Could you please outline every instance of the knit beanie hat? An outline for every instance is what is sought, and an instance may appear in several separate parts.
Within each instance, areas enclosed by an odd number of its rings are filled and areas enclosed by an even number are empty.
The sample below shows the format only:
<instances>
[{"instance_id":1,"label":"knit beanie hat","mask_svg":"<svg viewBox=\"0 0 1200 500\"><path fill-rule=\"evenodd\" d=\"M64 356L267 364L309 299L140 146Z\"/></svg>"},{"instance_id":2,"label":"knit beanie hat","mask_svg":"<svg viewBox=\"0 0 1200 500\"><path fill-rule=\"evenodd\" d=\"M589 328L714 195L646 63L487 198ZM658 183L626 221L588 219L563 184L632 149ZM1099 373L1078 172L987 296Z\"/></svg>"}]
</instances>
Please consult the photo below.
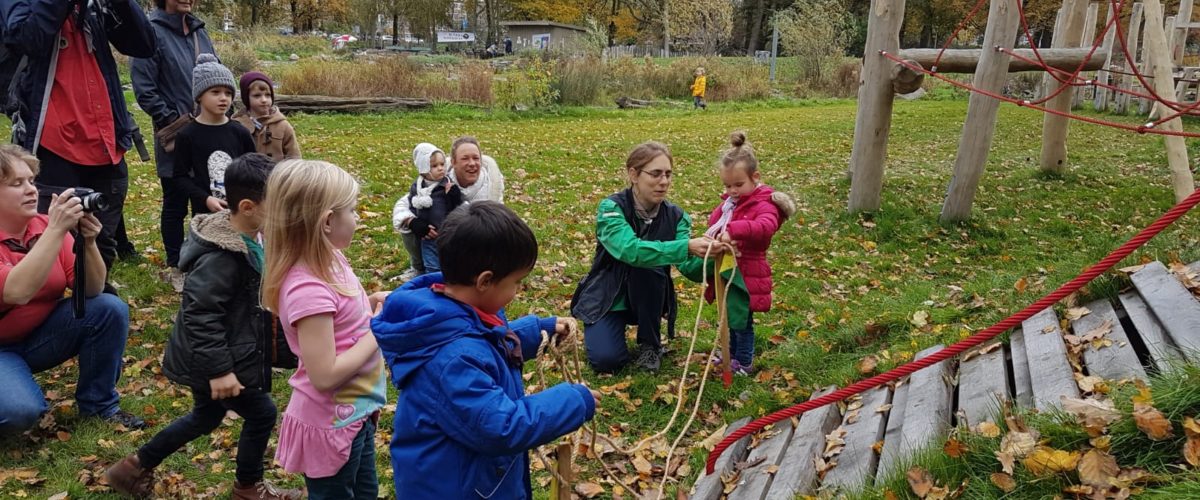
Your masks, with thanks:
<instances>
[{"instance_id":1,"label":"knit beanie hat","mask_svg":"<svg viewBox=\"0 0 1200 500\"><path fill-rule=\"evenodd\" d=\"M214 54L202 53L196 59L197 63L192 72L193 101L198 101L200 96L212 87L223 86L233 91L237 90L236 82L231 71L220 63Z\"/></svg>"},{"instance_id":2,"label":"knit beanie hat","mask_svg":"<svg viewBox=\"0 0 1200 500\"><path fill-rule=\"evenodd\" d=\"M264 73L256 71L251 71L242 75L239 81L239 88L241 95L241 99L246 109L250 108L250 87L254 81L262 81L267 85L273 103L275 99L273 85L273 81Z\"/></svg>"},{"instance_id":3,"label":"knit beanie hat","mask_svg":"<svg viewBox=\"0 0 1200 500\"><path fill-rule=\"evenodd\" d=\"M438 153L445 155L439 148L429 143L420 143L413 149L413 160L414 164L417 168L419 174L426 174L430 172L430 165L433 154Z\"/></svg>"}]
</instances>

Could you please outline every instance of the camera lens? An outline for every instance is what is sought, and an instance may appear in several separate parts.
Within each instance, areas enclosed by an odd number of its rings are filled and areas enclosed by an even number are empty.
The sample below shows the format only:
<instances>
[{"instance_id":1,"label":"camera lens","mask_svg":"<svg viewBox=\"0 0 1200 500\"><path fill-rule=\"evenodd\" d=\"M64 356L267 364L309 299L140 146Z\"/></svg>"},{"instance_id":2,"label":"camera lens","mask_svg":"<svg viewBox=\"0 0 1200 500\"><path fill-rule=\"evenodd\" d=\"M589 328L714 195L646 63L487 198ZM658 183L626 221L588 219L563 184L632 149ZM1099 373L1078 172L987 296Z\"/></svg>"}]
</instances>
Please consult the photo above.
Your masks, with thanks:
<instances>
[{"instance_id":1,"label":"camera lens","mask_svg":"<svg viewBox=\"0 0 1200 500\"><path fill-rule=\"evenodd\" d=\"M107 201L101 193L93 192L80 197L82 209L87 212L93 212L105 210L107 207Z\"/></svg>"}]
</instances>

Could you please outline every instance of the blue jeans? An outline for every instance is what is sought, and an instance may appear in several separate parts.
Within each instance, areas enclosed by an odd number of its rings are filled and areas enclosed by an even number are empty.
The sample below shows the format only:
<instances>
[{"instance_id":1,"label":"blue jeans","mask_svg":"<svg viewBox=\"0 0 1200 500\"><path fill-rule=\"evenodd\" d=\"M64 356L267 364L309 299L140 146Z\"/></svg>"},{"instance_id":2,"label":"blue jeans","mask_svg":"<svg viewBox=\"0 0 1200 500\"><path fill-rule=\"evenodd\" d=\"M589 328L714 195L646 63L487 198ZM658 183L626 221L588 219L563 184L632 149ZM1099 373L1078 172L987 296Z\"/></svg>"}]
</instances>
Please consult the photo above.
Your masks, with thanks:
<instances>
[{"instance_id":1,"label":"blue jeans","mask_svg":"<svg viewBox=\"0 0 1200 500\"><path fill-rule=\"evenodd\" d=\"M220 426L227 410L232 410L245 420L238 441L235 478L243 485L251 485L263 480L264 458L269 440L276 423L277 409L270 394L253 389L244 389L238 396L220 400L212 400L210 390L193 390L194 407L190 413L174 421L167 427L160 431L145 445L140 448L137 453L141 466L148 469L156 467L169 456L196 439L209 434Z\"/></svg>"},{"instance_id":2,"label":"blue jeans","mask_svg":"<svg viewBox=\"0 0 1200 500\"><path fill-rule=\"evenodd\" d=\"M441 272L440 263L437 249L436 240L421 239L420 246L421 261L423 265L425 274Z\"/></svg>"},{"instance_id":3,"label":"blue jeans","mask_svg":"<svg viewBox=\"0 0 1200 500\"><path fill-rule=\"evenodd\" d=\"M378 481L375 466L374 436L377 428L373 418L367 418L362 428L353 441L347 463L333 476L321 478L311 478L304 476L309 500L319 500L330 499L335 500L358 499L375 500L378 494Z\"/></svg>"},{"instance_id":4,"label":"blue jeans","mask_svg":"<svg viewBox=\"0 0 1200 500\"><path fill-rule=\"evenodd\" d=\"M0 386L5 393L0 399L0 435L17 434L36 425L40 417L48 408L44 394L32 374L53 368L78 355L79 376L74 397L81 415L107 417L119 411L119 396L115 388L121 371L129 324L128 306L115 295L102 294L86 301L86 315L81 319L74 319L71 300L65 299L60 301L45 321L21 342L0 346Z\"/></svg>"},{"instance_id":5,"label":"blue jeans","mask_svg":"<svg viewBox=\"0 0 1200 500\"><path fill-rule=\"evenodd\" d=\"M731 329L730 334L730 349L734 358L743 366L749 368L753 360L755 348L754 342L755 338L753 323L753 313L751 312L747 318L747 325L745 329Z\"/></svg>"}]
</instances>

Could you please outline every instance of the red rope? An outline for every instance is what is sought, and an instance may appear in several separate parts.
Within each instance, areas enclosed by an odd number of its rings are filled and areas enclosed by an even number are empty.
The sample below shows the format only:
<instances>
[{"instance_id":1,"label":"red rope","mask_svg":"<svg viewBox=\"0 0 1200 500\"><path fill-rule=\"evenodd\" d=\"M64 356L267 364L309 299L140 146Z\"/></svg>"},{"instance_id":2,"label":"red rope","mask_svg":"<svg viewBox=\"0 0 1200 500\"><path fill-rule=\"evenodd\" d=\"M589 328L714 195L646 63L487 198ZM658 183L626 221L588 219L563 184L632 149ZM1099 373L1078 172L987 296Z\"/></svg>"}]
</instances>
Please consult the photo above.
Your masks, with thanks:
<instances>
[{"instance_id":1,"label":"red rope","mask_svg":"<svg viewBox=\"0 0 1200 500\"><path fill-rule=\"evenodd\" d=\"M980 332L926 357L895 368L887 372L856 383L828 394L776 412L753 421L731 433L718 443L707 457L706 472L712 474L717 460L721 453L738 440L761 430L767 425L774 424L847 398L883 384L896 381L917 371L951 358L992 339L1076 291L1129 255L1178 219L1200 202L1200 190L1196 190L1147 227L1095 264L1070 281L1031 305Z\"/></svg>"},{"instance_id":2,"label":"red rope","mask_svg":"<svg viewBox=\"0 0 1200 500\"><path fill-rule=\"evenodd\" d=\"M938 53L932 65L932 70L935 71L943 55L956 38L958 34L973 17L977 14L980 9L988 0L978 0L972 9L963 20L959 23L945 42ZM1016 0L1019 2L1023 0Z\"/></svg>"}]
</instances>

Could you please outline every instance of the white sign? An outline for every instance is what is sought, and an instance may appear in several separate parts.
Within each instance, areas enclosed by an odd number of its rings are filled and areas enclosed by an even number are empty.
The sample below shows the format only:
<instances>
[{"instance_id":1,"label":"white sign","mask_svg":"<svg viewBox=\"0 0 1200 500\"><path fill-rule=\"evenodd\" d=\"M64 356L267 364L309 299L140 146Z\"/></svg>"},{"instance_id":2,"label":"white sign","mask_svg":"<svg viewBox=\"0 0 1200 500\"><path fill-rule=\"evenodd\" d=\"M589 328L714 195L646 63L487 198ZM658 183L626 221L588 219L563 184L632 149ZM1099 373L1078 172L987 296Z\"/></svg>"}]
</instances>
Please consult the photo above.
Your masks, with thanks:
<instances>
[{"instance_id":1,"label":"white sign","mask_svg":"<svg viewBox=\"0 0 1200 500\"><path fill-rule=\"evenodd\" d=\"M437 31L437 42L442 43L471 42L475 42L475 34L470 32L448 31Z\"/></svg>"}]
</instances>

